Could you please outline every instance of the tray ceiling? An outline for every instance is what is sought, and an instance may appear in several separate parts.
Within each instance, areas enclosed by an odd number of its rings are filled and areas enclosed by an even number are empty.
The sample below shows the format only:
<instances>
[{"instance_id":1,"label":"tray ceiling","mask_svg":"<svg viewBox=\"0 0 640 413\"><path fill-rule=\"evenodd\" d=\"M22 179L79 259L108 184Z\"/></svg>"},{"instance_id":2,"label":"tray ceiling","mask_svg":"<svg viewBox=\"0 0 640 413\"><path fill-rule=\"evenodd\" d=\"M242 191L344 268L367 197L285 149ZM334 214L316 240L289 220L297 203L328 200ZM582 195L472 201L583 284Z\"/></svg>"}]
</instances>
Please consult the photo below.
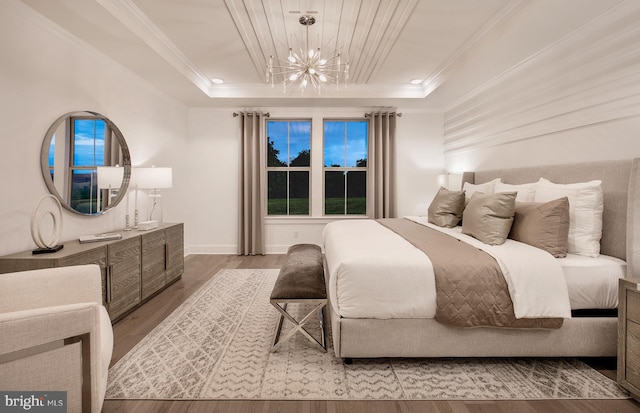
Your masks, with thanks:
<instances>
[{"instance_id":1,"label":"tray ceiling","mask_svg":"<svg viewBox=\"0 0 640 413\"><path fill-rule=\"evenodd\" d=\"M444 81L447 71L463 62L464 54L526 5L528 0L184 0L21 0L27 5L79 39L119 62L163 91L189 105L272 105L276 106L344 104L365 104L373 99L379 104L403 102L423 107L426 97ZM270 54L283 57L288 43L304 41L304 28L297 21L302 14L312 14L318 22L309 29L311 45L320 44L327 53L338 47L350 62L350 84L345 88L327 87L320 96L309 90L302 96L291 87L284 95L280 86L272 87L265 82L265 69ZM224 85L213 84L212 78L224 78ZM423 79L421 84L411 85L411 79Z\"/></svg>"}]
</instances>

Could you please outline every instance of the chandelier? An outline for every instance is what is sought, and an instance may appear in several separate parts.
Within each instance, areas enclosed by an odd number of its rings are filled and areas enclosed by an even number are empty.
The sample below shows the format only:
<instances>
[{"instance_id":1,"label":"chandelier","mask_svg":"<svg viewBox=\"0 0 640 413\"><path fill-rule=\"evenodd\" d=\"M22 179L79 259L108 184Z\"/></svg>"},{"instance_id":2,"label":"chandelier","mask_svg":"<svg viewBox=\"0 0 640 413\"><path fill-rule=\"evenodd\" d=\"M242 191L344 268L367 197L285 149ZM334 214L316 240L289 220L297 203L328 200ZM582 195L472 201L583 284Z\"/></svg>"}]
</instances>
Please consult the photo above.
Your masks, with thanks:
<instances>
[{"instance_id":1,"label":"chandelier","mask_svg":"<svg viewBox=\"0 0 640 413\"><path fill-rule=\"evenodd\" d=\"M316 21L313 16L305 15L300 17L299 23L306 27L306 41L305 48L300 47L296 54L290 44L288 59L282 60L270 54L266 72L266 82L274 86L277 78L282 78L283 92L286 92L287 85L294 85L299 92L303 93L309 84L320 94L322 89L326 84L335 83L338 90L341 83L347 85L349 78L349 62L342 63L339 51L329 58L322 57L320 47L313 49L309 47L309 26L313 25Z\"/></svg>"}]
</instances>

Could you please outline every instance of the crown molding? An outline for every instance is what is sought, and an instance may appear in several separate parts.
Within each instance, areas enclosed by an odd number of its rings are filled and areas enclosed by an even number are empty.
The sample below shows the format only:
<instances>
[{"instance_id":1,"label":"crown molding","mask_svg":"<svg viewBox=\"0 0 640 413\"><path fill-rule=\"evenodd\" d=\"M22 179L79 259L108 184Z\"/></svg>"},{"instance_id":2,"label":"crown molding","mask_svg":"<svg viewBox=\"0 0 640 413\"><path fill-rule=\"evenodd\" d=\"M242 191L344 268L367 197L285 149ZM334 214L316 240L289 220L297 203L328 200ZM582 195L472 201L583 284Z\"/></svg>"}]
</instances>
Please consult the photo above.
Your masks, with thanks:
<instances>
[{"instance_id":1,"label":"crown molding","mask_svg":"<svg viewBox=\"0 0 640 413\"><path fill-rule=\"evenodd\" d=\"M503 7L484 25L477 31L459 48L440 65L431 76L422 83L423 87L423 98L429 95L445 82L447 74L454 69L459 60L468 52L477 46L485 37L510 19L532 0L511 0Z\"/></svg>"},{"instance_id":2,"label":"crown molding","mask_svg":"<svg viewBox=\"0 0 640 413\"><path fill-rule=\"evenodd\" d=\"M19 0L0 0L7 8L21 17L38 27L52 34L79 51L91 60L106 61L118 67L143 81L142 83L152 91L172 100L175 99L160 90L138 74L133 72L121 63L113 59L82 39L56 23L33 8Z\"/></svg>"},{"instance_id":3,"label":"crown molding","mask_svg":"<svg viewBox=\"0 0 640 413\"><path fill-rule=\"evenodd\" d=\"M19 0L7 0L2 3L18 15L39 27L44 29L57 36L81 50L94 56L100 56L100 58L104 58L104 54L101 53L84 41L60 26L34 9Z\"/></svg>"},{"instance_id":4,"label":"crown molding","mask_svg":"<svg viewBox=\"0 0 640 413\"><path fill-rule=\"evenodd\" d=\"M576 28L570 32L529 56L493 78L469 92L445 107L445 112L448 112L494 87L515 74L524 70L530 64L553 50L558 48L570 40L575 39L592 29L595 24L602 24L607 20L616 20L624 16L626 8L636 0L623 0L603 13Z\"/></svg>"},{"instance_id":5,"label":"crown molding","mask_svg":"<svg viewBox=\"0 0 640 413\"><path fill-rule=\"evenodd\" d=\"M399 98L420 99L424 98L421 87L412 85L355 85L341 86L337 89L335 85L328 85L322 89L320 95L315 91L303 93L299 91L293 86L288 86L284 94L282 86L276 85L273 87L267 84L255 85L257 84L238 84L236 85L214 85L211 89L209 96L217 98L308 98L320 99L351 98Z\"/></svg>"},{"instance_id":6,"label":"crown molding","mask_svg":"<svg viewBox=\"0 0 640 413\"><path fill-rule=\"evenodd\" d=\"M131 0L94 0L107 10L118 20L153 50L157 53L173 67L207 95L211 97L211 93L212 83L180 50Z\"/></svg>"},{"instance_id":7,"label":"crown molding","mask_svg":"<svg viewBox=\"0 0 640 413\"><path fill-rule=\"evenodd\" d=\"M634 0L625 0L565 36L482 86L453 106L445 109L444 136L444 150L447 155L492 147L506 144L639 117L640 97L640 51L636 46L640 40L640 30L636 23L640 15L640 7Z\"/></svg>"}]
</instances>

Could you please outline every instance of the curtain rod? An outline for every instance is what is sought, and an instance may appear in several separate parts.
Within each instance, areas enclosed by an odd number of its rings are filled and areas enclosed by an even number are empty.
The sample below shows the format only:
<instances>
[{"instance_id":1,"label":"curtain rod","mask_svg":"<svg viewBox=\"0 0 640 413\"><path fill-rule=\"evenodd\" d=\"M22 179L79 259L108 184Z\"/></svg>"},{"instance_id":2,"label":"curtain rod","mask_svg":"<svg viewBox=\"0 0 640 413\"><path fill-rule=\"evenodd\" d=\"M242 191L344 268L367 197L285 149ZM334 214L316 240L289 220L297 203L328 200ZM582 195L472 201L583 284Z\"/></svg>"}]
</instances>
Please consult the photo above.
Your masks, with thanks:
<instances>
[{"instance_id":1,"label":"curtain rod","mask_svg":"<svg viewBox=\"0 0 640 413\"><path fill-rule=\"evenodd\" d=\"M364 116L368 118L369 117L373 116L377 116L379 114L375 112L370 112L372 113L365 113ZM402 113L401 112L397 112L396 114L395 112L395 116L400 117L402 117ZM384 113L388 113L392 115L394 115L394 113L392 112L382 112Z\"/></svg>"},{"instance_id":2,"label":"curtain rod","mask_svg":"<svg viewBox=\"0 0 640 413\"><path fill-rule=\"evenodd\" d=\"M242 112L234 112L233 115L233 117L236 117L242 115L240 114L244 114ZM248 113L244 113L245 115L249 116L253 116L253 113L249 112ZM265 118L266 117L270 117L270 113L268 113L270 112L264 113Z\"/></svg>"}]
</instances>

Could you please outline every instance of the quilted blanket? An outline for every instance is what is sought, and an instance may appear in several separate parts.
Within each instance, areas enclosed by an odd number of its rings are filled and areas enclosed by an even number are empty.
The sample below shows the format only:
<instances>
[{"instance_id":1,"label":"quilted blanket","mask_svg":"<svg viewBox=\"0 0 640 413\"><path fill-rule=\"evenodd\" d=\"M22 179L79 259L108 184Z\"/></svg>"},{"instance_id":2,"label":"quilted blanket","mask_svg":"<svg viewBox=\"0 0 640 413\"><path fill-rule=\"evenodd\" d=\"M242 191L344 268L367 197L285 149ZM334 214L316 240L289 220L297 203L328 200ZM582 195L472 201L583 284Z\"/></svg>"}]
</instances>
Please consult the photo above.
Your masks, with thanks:
<instances>
[{"instance_id":1,"label":"quilted blanket","mask_svg":"<svg viewBox=\"0 0 640 413\"><path fill-rule=\"evenodd\" d=\"M499 265L491 255L465 242L433 229L406 219L382 219L376 221L404 238L427 255L433 265L436 289L436 320L445 324L462 327L549 328L561 328L563 318L516 318L507 283Z\"/></svg>"}]
</instances>

